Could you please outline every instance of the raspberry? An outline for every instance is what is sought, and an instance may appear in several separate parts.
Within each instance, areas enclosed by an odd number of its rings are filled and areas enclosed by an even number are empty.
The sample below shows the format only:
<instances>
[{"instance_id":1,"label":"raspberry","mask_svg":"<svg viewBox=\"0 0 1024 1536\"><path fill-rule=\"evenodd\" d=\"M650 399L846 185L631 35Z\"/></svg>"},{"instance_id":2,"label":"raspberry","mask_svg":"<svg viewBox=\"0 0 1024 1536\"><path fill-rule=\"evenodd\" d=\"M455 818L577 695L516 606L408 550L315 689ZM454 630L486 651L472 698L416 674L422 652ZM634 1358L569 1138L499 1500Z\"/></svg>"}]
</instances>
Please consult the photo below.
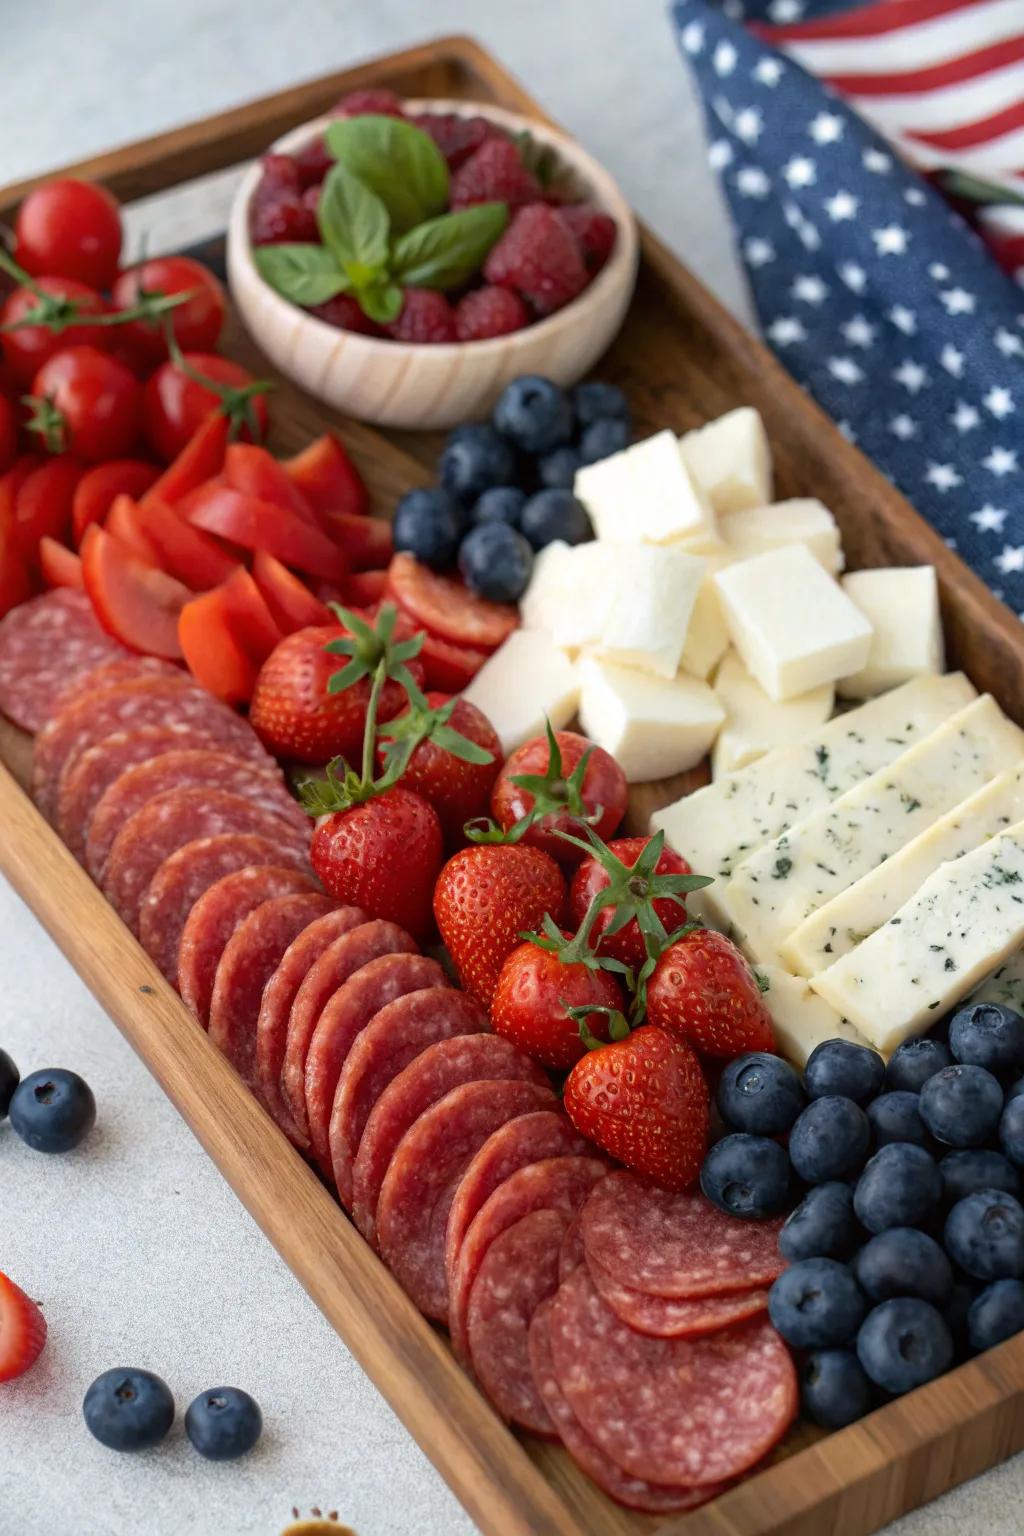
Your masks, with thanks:
<instances>
[{"instance_id":1,"label":"raspberry","mask_svg":"<svg viewBox=\"0 0 1024 1536\"><path fill-rule=\"evenodd\" d=\"M465 295L455 308L455 322L457 338L461 341L470 341L500 336L520 330L529 323L530 315L525 304L518 294L508 289L492 286L484 286Z\"/></svg>"},{"instance_id":2,"label":"raspberry","mask_svg":"<svg viewBox=\"0 0 1024 1536\"><path fill-rule=\"evenodd\" d=\"M250 234L253 245L300 242L317 242L319 237L314 209L305 200L306 194L290 191L278 191L273 188L255 198L251 211L250 222Z\"/></svg>"},{"instance_id":3,"label":"raspberry","mask_svg":"<svg viewBox=\"0 0 1024 1536\"><path fill-rule=\"evenodd\" d=\"M269 190L297 192L302 189L298 165L292 157L283 154L269 153L261 158L261 177L256 194L257 198Z\"/></svg>"},{"instance_id":4,"label":"raspberry","mask_svg":"<svg viewBox=\"0 0 1024 1536\"><path fill-rule=\"evenodd\" d=\"M486 282L517 290L539 315L548 315L565 306L585 288L589 279L578 244L552 208L542 203L534 203L518 210L506 231L491 249L484 267Z\"/></svg>"},{"instance_id":5,"label":"raspberry","mask_svg":"<svg viewBox=\"0 0 1024 1536\"><path fill-rule=\"evenodd\" d=\"M412 118L414 125L430 136L440 149L452 171L458 169L488 138L502 136L502 131L481 116L465 117L452 113L425 113Z\"/></svg>"},{"instance_id":6,"label":"raspberry","mask_svg":"<svg viewBox=\"0 0 1024 1536\"><path fill-rule=\"evenodd\" d=\"M575 238L581 250L586 267L591 274L600 270L610 256L616 241L617 227L613 218L602 210L588 204L581 203L564 206L558 210L558 217Z\"/></svg>"},{"instance_id":7,"label":"raspberry","mask_svg":"<svg viewBox=\"0 0 1024 1536\"><path fill-rule=\"evenodd\" d=\"M346 331L367 335L378 336L382 335L381 328L364 313L357 302L350 295L340 294L318 305L308 306L307 312L326 323Z\"/></svg>"},{"instance_id":8,"label":"raspberry","mask_svg":"<svg viewBox=\"0 0 1024 1536\"><path fill-rule=\"evenodd\" d=\"M319 134L293 156L300 183L303 188L318 186L334 163L323 136Z\"/></svg>"},{"instance_id":9,"label":"raspberry","mask_svg":"<svg viewBox=\"0 0 1024 1536\"><path fill-rule=\"evenodd\" d=\"M392 116L401 118L405 116L400 98L391 90L383 88L372 88L351 92L343 97L331 111L333 115L348 117L371 114Z\"/></svg>"},{"instance_id":10,"label":"raspberry","mask_svg":"<svg viewBox=\"0 0 1024 1536\"><path fill-rule=\"evenodd\" d=\"M542 194L539 184L523 163L519 150L511 140L503 137L488 138L452 177L450 193L450 205L453 210L482 202L503 201L513 210L538 199Z\"/></svg>"},{"instance_id":11,"label":"raspberry","mask_svg":"<svg viewBox=\"0 0 1024 1536\"><path fill-rule=\"evenodd\" d=\"M456 341L455 318L448 300L439 292L427 289L407 288L404 295L403 307L396 321L385 327L385 331L393 340L415 343L445 343Z\"/></svg>"}]
</instances>

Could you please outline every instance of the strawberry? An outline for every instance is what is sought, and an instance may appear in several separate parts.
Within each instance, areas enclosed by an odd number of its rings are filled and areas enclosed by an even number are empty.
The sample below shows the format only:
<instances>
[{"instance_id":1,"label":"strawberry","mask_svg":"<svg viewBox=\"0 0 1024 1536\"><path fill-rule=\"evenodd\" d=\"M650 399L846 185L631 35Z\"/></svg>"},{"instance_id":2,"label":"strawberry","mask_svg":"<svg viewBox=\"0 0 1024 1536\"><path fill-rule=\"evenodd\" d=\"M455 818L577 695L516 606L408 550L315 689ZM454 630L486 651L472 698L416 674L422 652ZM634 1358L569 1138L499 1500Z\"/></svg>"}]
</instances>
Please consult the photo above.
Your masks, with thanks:
<instances>
[{"instance_id":1,"label":"strawberry","mask_svg":"<svg viewBox=\"0 0 1024 1536\"><path fill-rule=\"evenodd\" d=\"M515 213L509 226L488 254L483 271L486 282L516 290L541 317L553 313L572 301L587 286L588 274L577 241L561 221L555 209L543 203L530 203Z\"/></svg>"},{"instance_id":2,"label":"strawberry","mask_svg":"<svg viewBox=\"0 0 1024 1536\"><path fill-rule=\"evenodd\" d=\"M422 940L430 930L432 894L443 857L443 838L437 814L425 799L400 785L331 815L317 826L311 845L312 867L327 891L342 903L360 906L373 917L391 920L406 929L415 939Z\"/></svg>"},{"instance_id":3,"label":"strawberry","mask_svg":"<svg viewBox=\"0 0 1024 1536\"><path fill-rule=\"evenodd\" d=\"M385 768L398 763L403 785L419 794L435 808L448 843L461 845L464 823L482 813L501 763L501 741L485 715L472 703L436 692L425 695L411 695L410 709L381 728L377 750L379 763Z\"/></svg>"},{"instance_id":4,"label":"strawberry","mask_svg":"<svg viewBox=\"0 0 1024 1536\"><path fill-rule=\"evenodd\" d=\"M0 1272L0 1382L12 1380L20 1376L32 1366L42 1351L47 1337L47 1324L39 1307L13 1281Z\"/></svg>"},{"instance_id":5,"label":"strawberry","mask_svg":"<svg viewBox=\"0 0 1024 1536\"><path fill-rule=\"evenodd\" d=\"M574 875L569 891L569 914L575 926L580 927L597 892L606 890L615 875L627 884L632 894L642 896L648 894L637 882L645 883L648 875L691 875L691 869L687 861L669 847L663 846L652 868L646 859L636 875L624 873L633 870L652 839L642 837L614 840L607 845L614 860L603 863L597 854L584 859ZM634 917L615 934L605 935L616 908L610 906L599 910L592 932L599 939L596 947L599 954L614 957L635 969L642 967L647 959L644 937ZM672 932L686 920L683 892L653 900L653 909L668 933Z\"/></svg>"},{"instance_id":6,"label":"strawberry","mask_svg":"<svg viewBox=\"0 0 1024 1536\"><path fill-rule=\"evenodd\" d=\"M383 328L386 335L397 341L418 344L450 343L456 340L455 315L445 295L435 290L410 287L405 289L402 307L397 319Z\"/></svg>"},{"instance_id":7,"label":"strawberry","mask_svg":"<svg viewBox=\"0 0 1024 1536\"><path fill-rule=\"evenodd\" d=\"M450 859L441 871L434 893L434 914L440 934L449 951L463 988L489 1008L504 961L517 945L521 933L539 928L546 914L558 921L565 901L565 883L556 863L540 850L521 846L478 845L466 848Z\"/></svg>"},{"instance_id":8,"label":"strawberry","mask_svg":"<svg viewBox=\"0 0 1024 1536\"><path fill-rule=\"evenodd\" d=\"M617 238L617 227L613 217L591 204L577 203L562 206L557 211L557 217L573 236L579 245L586 267L592 275L603 267L611 254Z\"/></svg>"},{"instance_id":9,"label":"strawberry","mask_svg":"<svg viewBox=\"0 0 1024 1536\"><path fill-rule=\"evenodd\" d=\"M680 937L661 953L647 982L647 1012L650 1023L708 1056L730 1058L748 1052L772 1052L776 1048L772 1021L751 968L731 940L712 930L698 928Z\"/></svg>"},{"instance_id":10,"label":"strawberry","mask_svg":"<svg viewBox=\"0 0 1024 1536\"><path fill-rule=\"evenodd\" d=\"M451 171L455 171L489 138L502 135L503 131L481 116L463 116L453 113L428 112L413 116L411 120L415 126L432 138L444 156Z\"/></svg>"},{"instance_id":11,"label":"strawberry","mask_svg":"<svg viewBox=\"0 0 1024 1536\"><path fill-rule=\"evenodd\" d=\"M682 1190L698 1178L709 1135L709 1092L694 1051L652 1025L646 1025L619 1039L591 1050L576 1063L565 1082L564 1107L576 1129L621 1162L670 1190Z\"/></svg>"},{"instance_id":12,"label":"strawberry","mask_svg":"<svg viewBox=\"0 0 1024 1536\"><path fill-rule=\"evenodd\" d=\"M503 136L495 136L487 139L452 176L450 190L450 206L453 211L479 203L504 202L511 211L542 198L541 186L524 163L519 149L513 141Z\"/></svg>"},{"instance_id":13,"label":"strawberry","mask_svg":"<svg viewBox=\"0 0 1024 1536\"><path fill-rule=\"evenodd\" d=\"M528 940L512 951L502 967L491 1006L492 1030L508 1039L545 1066L565 1071L587 1053L587 1046L581 1034L581 1021L593 1037L607 1039L609 1010L621 1016L624 998L618 981L605 970L579 962L565 964L556 953Z\"/></svg>"},{"instance_id":14,"label":"strawberry","mask_svg":"<svg viewBox=\"0 0 1024 1536\"><path fill-rule=\"evenodd\" d=\"M524 328L530 321L530 313L522 299L510 289L493 286L484 286L467 293L455 307L456 334L459 341L470 341L487 339L515 332Z\"/></svg>"},{"instance_id":15,"label":"strawberry","mask_svg":"<svg viewBox=\"0 0 1024 1536\"><path fill-rule=\"evenodd\" d=\"M580 833L583 821L593 826L598 835L605 838L616 830L625 812L629 787L622 769L611 755L578 733L567 731L554 732L548 723L545 735L529 739L510 756L497 778L491 797L491 812L499 827L506 833L513 832L513 840L539 847L563 864L576 864L583 855L578 843L565 841L559 832Z\"/></svg>"}]
</instances>

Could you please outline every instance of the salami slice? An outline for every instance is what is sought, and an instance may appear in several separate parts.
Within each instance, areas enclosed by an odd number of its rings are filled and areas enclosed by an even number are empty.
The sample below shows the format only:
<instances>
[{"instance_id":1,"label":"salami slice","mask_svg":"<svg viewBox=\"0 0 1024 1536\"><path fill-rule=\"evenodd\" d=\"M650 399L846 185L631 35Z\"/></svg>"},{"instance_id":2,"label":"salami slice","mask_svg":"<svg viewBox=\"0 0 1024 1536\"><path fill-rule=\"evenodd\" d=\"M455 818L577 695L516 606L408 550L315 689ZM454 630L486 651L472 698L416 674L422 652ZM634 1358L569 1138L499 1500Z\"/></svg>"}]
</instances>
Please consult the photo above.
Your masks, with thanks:
<instances>
[{"instance_id":1,"label":"salami slice","mask_svg":"<svg viewBox=\"0 0 1024 1536\"><path fill-rule=\"evenodd\" d=\"M291 1139L297 1139L298 1132L284 1099L280 1084L290 1009L301 983L312 966L331 942L367 922L367 914L356 906L341 906L310 923L290 944L264 990L256 1033L257 1071L260 1095L278 1125Z\"/></svg>"},{"instance_id":2,"label":"salami slice","mask_svg":"<svg viewBox=\"0 0 1024 1536\"><path fill-rule=\"evenodd\" d=\"M118 654L91 667L61 688L54 701L51 713L55 714L74 701L78 695L125 682L148 677L167 677L182 678L187 676L181 667L167 660L127 652L122 649Z\"/></svg>"},{"instance_id":3,"label":"salami slice","mask_svg":"<svg viewBox=\"0 0 1024 1536\"><path fill-rule=\"evenodd\" d=\"M376 1213L382 1183L398 1144L417 1118L452 1089L463 1084L482 1079L524 1080L546 1088L548 1080L541 1070L512 1043L500 1037L487 1034L472 1034L443 1040L422 1050L385 1088L370 1113L359 1144L353 1170L353 1216L362 1234L376 1246Z\"/></svg>"},{"instance_id":4,"label":"salami slice","mask_svg":"<svg viewBox=\"0 0 1024 1536\"><path fill-rule=\"evenodd\" d=\"M529 1327L537 1308L558 1289L558 1256L567 1221L556 1211L539 1210L521 1219L498 1238L488 1250L473 1285L469 1302L467 1324L471 1365L479 1381L496 1410L506 1420L538 1434L552 1436L557 1432L536 1385L530 1362L527 1339Z\"/></svg>"},{"instance_id":5,"label":"salami slice","mask_svg":"<svg viewBox=\"0 0 1024 1536\"><path fill-rule=\"evenodd\" d=\"M164 792L137 811L118 833L106 862L102 889L127 925L137 934L142 897L159 867L174 851L197 838L231 832L257 834L303 855L309 848L309 833L286 819L234 793L219 789L184 788Z\"/></svg>"},{"instance_id":6,"label":"salami slice","mask_svg":"<svg viewBox=\"0 0 1024 1536\"><path fill-rule=\"evenodd\" d=\"M605 1454L633 1477L702 1486L732 1479L752 1467L781 1439L795 1417L798 1395L795 1369L789 1351L768 1320L753 1320L700 1339L655 1339L640 1334L621 1322L601 1299L586 1267L579 1267L560 1287L551 1310L551 1345L556 1380L576 1416Z\"/></svg>"},{"instance_id":7,"label":"salami slice","mask_svg":"<svg viewBox=\"0 0 1024 1536\"><path fill-rule=\"evenodd\" d=\"M216 972L224 949L236 928L249 914L266 901L279 896L315 891L315 881L297 869L280 866L243 867L210 885L189 912L180 940L178 963L178 983L182 998L202 1025L207 1026Z\"/></svg>"},{"instance_id":8,"label":"salami slice","mask_svg":"<svg viewBox=\"0 0 1024 1536\"><path fill-rule=\"evenodd\" d=\"M692 1299L679 1299L652 1295L623 1285L591 1261L589 1267L594 1284L601 1297L621 1321L640 1332L653 1337L674 1337L691 1338L714 1332L767 1311L769 1293L764 1289L753 1289Z\"/></svg>"},{"instance_id":9,"label":"salami slice","mask_svg":"<svg viewBox=\"0 0 1024 1536\"><path fill-rule=\"evenodd\" d=\"M329 1134L332 1171L340 1198L348 1210L352 1207L354 1159L370 1113L385 1088L422 1050L441 1040L488 1030L487 1015L468 994L452 989L429 988L405 994L381 1009L357 1037L343 1065L333 1103Z\"/></svg>"},{"instance_id":10,"label":"salami slice","mask_svg":"<svg viewBox=\"0 0 1024 1536\"><path fill-rule=\"evenodd\" d=\"M310 888L313 884L307 858L298 852L253 834L226 833L189 842L172 854L161 864L142 897L139 921L140 942L171 984L178 986L178 957L183 932L192 909L209 889L226 876L251 867L272 866L295 869L307 877L302 888Z\"/></svg>"},{"instance_id":11,"label":"salami slice","mask_svg":"<svg viewBox=\"0 0 1024 1536\"><path fill-rule=\"evenodd\" d=\"M321 893L311 892L278 896L257 907L235 929L224 948L217 967L211 999L208 1030L211 1038L251 1089L257 1086L256 1057L256 1028L263 990L290 944L305 927L334 908L333 898Z\"/></svg>"},{"instance_id":12,"label":"salami slice","mask_svg":"<svg viewBox=\"0 0 1024 1536\"><path fill-rule=\"evenodd\" d=\"M448 1288L443 1257L448 1214L457 1183L476 1151L496 1128L516 1115L551 1106L555 1099L550 1089L525 1081L482 1080L454 1088L417 1119L398 1145L382 1184L377 1213L377 1229L381 1255L422 1314L445 1323L448 1317Z\"/></svg>"},{"instance_id":13,"label":"salami slice","mask_svg":"<svg viewBox=\"0 0 1024 1536\"><path fill-rule=\"evenodd\" d=\"M319 1017L306 1058L305 1094L312 1149L322 1168L330 1173L329 1126L339 1075L354 1041L380 1009L401 996L427 988L448 988L448 981L438 962L420 954L387 954L379 957L360 969L330 997Z\"/></svg>"},{"instance_id":14,"label":"salami slice","mask_svg":"<svg viewBox=\"0 0 1024 1536\"><path fill-rule=\"evenodd\" d=\"M51 716L61 689L100 663L127 654L124 647L107 635L96 622L90 603L84 593L68 589L52 590L17 606L0 621L0 711L25 731L37 732Z\"/></svg>"},{"instance_id":15,"label":"salami slice","mask_svg":"<svg viewBox=\"0 0 1024 1536\"><path fill-rule=\"evenodd\" d=\"M545 1301L537 1308L529 1328L528 1349L531 1366L538 1393L558 1435L569 1454L602 1491L625 1507L653 1514L664 1514L694 1509L725 1491L726 1483L699 1488L661 1485L630 1477L611 1461L585 1430L566 1400L555 1377L550 1335L552 1301Z\"/></svg>"},{"instance_id":16,"label":"salami slice","mask_svg":"<svg viewBox=\"0 0 1024 1536\"><path fill-rule=\"evenodd\" d=\"M745 1221L721 1212L700 1194L667 1192L628 1172L616 1172L590 1199L583 1214L583 1237L588 1258L616 1280L633 1289L661 1296L690 1299L769 1286L786 1266L776 1244L783 1218L761 1221Z\"/></svg>"},{"instance_id":17,"label":"salami slice","mask_svg":"<svg viewBox=\"0 0 1024 1536\"><path fill-rule=\"evenodd\" d=\"M581 1217L579 1212L573 1219L566 1230L559 1256L559 1279L561 1283L580 1266L587 1262L581 1231Z\"/></svg>"},{"instance_id":18,"label":"salami slice","mask_svg":"<svg viewBox=\"0 0 1024 1536\"><path fill-rule=\"evenodd\" d=\"M310 1146L310 1131L305 1098L305 1075L307 1052L322 1011L328 1000L358 969L382 955L394 953L418 953L418 946L408 933L397 925L383 920L372 920L333 941L312 966L298 989L289 1016L281 1085L286 1104L291 1113L303 1147Z\"/></svg>"}]
</instances>

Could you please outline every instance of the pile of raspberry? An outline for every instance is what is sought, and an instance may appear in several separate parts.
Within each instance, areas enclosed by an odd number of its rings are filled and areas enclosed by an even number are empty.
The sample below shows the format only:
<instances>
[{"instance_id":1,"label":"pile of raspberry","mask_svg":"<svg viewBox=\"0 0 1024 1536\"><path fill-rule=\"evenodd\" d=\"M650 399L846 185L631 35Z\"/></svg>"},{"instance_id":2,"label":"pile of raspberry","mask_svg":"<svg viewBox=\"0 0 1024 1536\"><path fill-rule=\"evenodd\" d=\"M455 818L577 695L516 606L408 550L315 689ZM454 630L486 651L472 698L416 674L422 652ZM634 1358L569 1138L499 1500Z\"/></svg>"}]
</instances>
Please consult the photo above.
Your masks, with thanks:
<instances>
[{"instance_id":1,"label":"pile of raspberry","mask_svg":"<svg viewBox=\"0 0 1024 1536\"><path fill-rule=\"evenodd\" d=\"M393 323L381 327L366 316L352 297L342 294L307 311L346 331L413 343L469 342L511 334L558 311L578 296L606 263L615 245L617 228L610 215L590 203L569 201L552 188L545 189L524 162L519 146L503 129L482 117L430 112L409 115L409 121L435 139L451 171L450 210L497 200L509 205L510 224L489 252L481 272L462 290L452 293L406 287L401 312ZM321 137L291 155L269 154L263 158L261 179L253 196L250 221L251 243L317 242L316 206L322 181L333 162ZM369 113L406 117L400 98L387 90L368 90L350 93L336 106L335 115L353 117Z\"/></svg>"}]
</instances>

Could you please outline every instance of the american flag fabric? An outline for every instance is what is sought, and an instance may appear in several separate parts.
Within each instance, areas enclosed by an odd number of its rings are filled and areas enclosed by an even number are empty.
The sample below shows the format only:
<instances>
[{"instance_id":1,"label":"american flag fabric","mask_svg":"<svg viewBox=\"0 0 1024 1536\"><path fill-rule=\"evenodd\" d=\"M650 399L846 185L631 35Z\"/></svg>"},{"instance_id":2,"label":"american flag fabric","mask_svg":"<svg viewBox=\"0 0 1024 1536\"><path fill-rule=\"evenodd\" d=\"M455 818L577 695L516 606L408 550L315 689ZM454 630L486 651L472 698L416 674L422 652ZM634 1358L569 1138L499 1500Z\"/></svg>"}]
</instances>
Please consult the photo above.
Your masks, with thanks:
<instances>
[{"instance_id":1,"label":"american flag fabric","mask_svg":"<svg viewBox=\"0 0 1024 1536\"><path fill-rule=\"evenodd\" d=\"M793 374L1014 611L1024 618L1024 0L674 0L671 11L680 46L701 87L708 125L710 159L724 186L765 338Z\"/></svg>"}]
</instances>

